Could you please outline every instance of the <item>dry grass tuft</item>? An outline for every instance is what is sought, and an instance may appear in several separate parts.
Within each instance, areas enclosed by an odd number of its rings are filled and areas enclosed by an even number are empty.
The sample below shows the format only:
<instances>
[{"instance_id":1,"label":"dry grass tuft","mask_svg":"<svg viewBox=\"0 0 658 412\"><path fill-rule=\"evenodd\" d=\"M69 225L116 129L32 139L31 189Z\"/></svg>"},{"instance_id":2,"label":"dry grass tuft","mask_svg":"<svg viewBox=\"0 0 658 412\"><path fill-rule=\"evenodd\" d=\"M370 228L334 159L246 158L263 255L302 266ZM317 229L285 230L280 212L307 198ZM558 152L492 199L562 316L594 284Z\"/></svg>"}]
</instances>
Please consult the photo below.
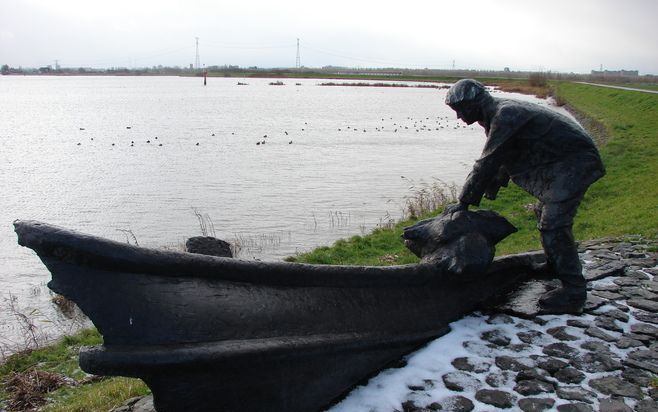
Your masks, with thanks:
<instances>
[{"instance_id":1,"label":"dry grass tuft","mask_svg":"<svg viewBox=\"0 0 658 412\"><path fill-rule=\"evenodd\" d=\"M41 370L32 369L25 372L19 373L13 373L4 383L4 388L11 396L7 404L8 411L32 411L46 403L46 394L59 388L67 383L67 380L61 375Z\"/></svg>"},{"instance_id":2,"label":"dry grass tuft","mask_svg":"<svg viewBox=\"0 0 658 412\"><path fill-rule=\"evenodd\" d=\"M431 184L421 181L417 186L412 180L410 185L411 194L405 198L404 219L416 219L438 209L443 209L446 205L457 202L457 187L453 184L448 184L438 179L435 179Z\"/></svg>"}]
</instances>

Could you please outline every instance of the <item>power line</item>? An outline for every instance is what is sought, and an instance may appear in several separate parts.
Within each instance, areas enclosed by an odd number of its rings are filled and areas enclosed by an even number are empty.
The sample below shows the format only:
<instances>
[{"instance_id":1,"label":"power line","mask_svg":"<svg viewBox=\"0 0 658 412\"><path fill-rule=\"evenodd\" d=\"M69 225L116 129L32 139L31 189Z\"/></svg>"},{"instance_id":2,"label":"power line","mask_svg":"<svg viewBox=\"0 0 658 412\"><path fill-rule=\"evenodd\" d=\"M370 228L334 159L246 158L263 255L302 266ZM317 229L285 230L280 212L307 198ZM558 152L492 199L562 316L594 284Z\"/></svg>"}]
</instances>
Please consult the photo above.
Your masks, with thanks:
<instances>
[{"instance_id":1,"label":"power line","mask_svg":"<svg viewBox=\"0 0 658 412\"><path fill-rule=\"evenodd\" d=\"M372 64L376 64L387 65L390 67L406 67L429 68L445 68L450 66L449 63L429 65L409 64L399 62L385 61L376 59L361 57L348 56L338 52L335 52L308 46L306 42L305 49L313 51L319 53L335 57Z\"/></svg>"},{"instance_id":2,"label":"power line","mask_svg":"<svg viewBox=\"0 0 658 412\"><path fill-rule=\"evenodd\" d=\"M208 46L213 47L227 49L242 49L246 50L251 49L266 49L287 48L291 48L296 46L290 43L282 44L249 44L227 43L220 43L210 42L204 41L204 46Z\"/></svg>"}]
</instances>

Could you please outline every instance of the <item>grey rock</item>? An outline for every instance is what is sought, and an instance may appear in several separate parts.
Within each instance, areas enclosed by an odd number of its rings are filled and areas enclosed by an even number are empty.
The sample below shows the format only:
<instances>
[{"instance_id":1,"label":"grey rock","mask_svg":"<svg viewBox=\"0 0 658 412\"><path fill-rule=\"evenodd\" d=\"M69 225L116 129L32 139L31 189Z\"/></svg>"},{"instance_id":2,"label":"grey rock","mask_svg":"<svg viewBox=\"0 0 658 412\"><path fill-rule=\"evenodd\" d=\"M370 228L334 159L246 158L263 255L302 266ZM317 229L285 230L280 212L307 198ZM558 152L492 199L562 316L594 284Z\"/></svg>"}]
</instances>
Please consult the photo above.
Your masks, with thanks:
<instances>
[{"instance_id":1,"label":"grey rock","mask_svg":"<svg viewBox=\"0 0 658 412\"><path fill-rule=\"evenodd\" d=\"M629 299L644 299L652 301L658 301L658 294L646 289L639 287L623 287L620 292L625 297Z\"/></svg>"},{"instance_id":2,"label":"grey rock","mask_svg":"<svg viewBox=\"0 0 658 412\"><path fill-rule=\"evenodd\" d=\"M532 348L533 347L529 344L523 343L519 344L513 344L506 346L506 349L518 353L526 351Z\"/></svg>"},{"instance_id":3,"label":"grey rock","mask_svg":"<svg viewBox=\"0 0 658 412\"><path fill-rule=\"evenodd\" d=\"M656 401L658 401L658 387L653 386L655 387L649 387L648 393L651 398Z\"/></svg>"},{"instance_id":4,"label":"grey rock","mask_svg":"<svg viewBox=\"0 0 658 412\"><path fill-rule=\"evenodd\" d=\"M580 386L564 386L562 385L557 388L556 393L559 398L567 400L578 401L589 403L593 403L597 396L594 392L587 390Z\"/></svg>"},{"instance_id":5,"label":"grey rock","mask_svg":"<svg viewBox=\"0 0 658 412\"><path fill-rule=\"evenodd\" d=\"M185 244L187 252L221 257L233 257L230 243L213 237L205 236L200 236L194 237L188 239Z\"/></svg>"},{"instance_id":6,"label":"grey rock","mask_svg":"<svg viewBox=\"0 0 658 412\"><path fill-rule=\"evenodd\" d=\"M604 285L593 285L592 288L593 291L603 291L614 292L618 292L621 288L619 285L615 284L608 284Z\"/></svg>"},{"instance_id":7,"label":"grey rock","mask_svg":"<svg viewBox=\"0 0 658 412\"><path fill-rule=\"evenodd\" d=\"M511 373L508 371L500 371L502 372L492 373L488 374L486 378L485 377L485 382L490 386L495 388L504 386L508 386L511 381Z\"/></svg>"},{"instance_id":8,"label":"grey rock","mask_svg":"<svg viewBox=\"0 0 658 412\"><path fill-rule=\"evenodd\" d=\"M591 340L584 342L580 347L589 351L595 351L599 352L610 353L610 348L607 343L606 343L599 341L594 340Z\"/></svg>"},{"instance_id":9,"label":"grey rock","mask_svg":"<svg viewBox=\"0 0 658 412\"><path fill-rule=\"evenodd\" d=\"M494 345L486 344L480 341L466 341L461 344L468 352L476 355L486 357L491 356L495 347Z\"/></svg>"},{"instance_id":10,"label":"grey rock","mask_svg":"<svg viewBox=\"0 0 658 412\"><path fill-rule=\"evenodd\" d=\"M470 358L464 357L455 358L451 363L456 369L468 372L482 373L490 371L491 364L487 362L481 361L477 361Z\"/></svg>"},{"instance_id":11,"label":"grey rock","mask_svg":"<svg viewBox=\"0 0 658 412\"><path fill-rule=\"evenodd\" d=\"M606 316L599 316L594 320L594 324L600 328L614 332L624 332L624 328L620 327L615 320Z\"/></svg>"},{"instance_id":12,"label":"grey rock","mask_svg":"<svg viewBox=\"0 0 658 412\"><path fill-rule=\"evenodd\" d=\"M625 275L625 276L633 278L640 280L649 280L650 276L638 270L626 270Z\"/></svg>"},{"instance_id":13,"label":"grey rock","mask_svg":"<svg viewBox=\"0 0 658 412\"><path fill-rule=\"evenodd\" d=\"M525 412L538 412L550 409L554 406L556 400L548 398L522 398L518 403L519 408Z\"/></svg>"},{"instance_id":14,"label":"grey rock","mask_svg":"<svg viewBox=\"0 0 658 412\"><path fill-rule=\"evenodd\" d=\"M595 325L603 329L616 332L623 332L623 328L616 323L615 319L605 316L600 316L595 319Z\"/></svg>"},{"instance_id":15,"label":"grey rock","mask_svg":"<svg viewBox=\"0 0 658 412\"><path fill-rule=\"evenodd\" d=\"M610 354L603 352L589 352L571 360L571 364L579 370L591 373L602 372L609 372L622 369L622 363L614 358Z\"/></svg>"},{"instance_id":16,"label":"grey rock","mask_svg":"<svg viewBox=\"0 0 658 412\"><path fill-rule=\"evenodd\" d=\"M617 338L605 332L599 328L593 326L586 329L585 332L588 336L594 337L608 342L614 342L618 339Z\"/></svg>"},{"instance_id":17,"label":"grey rock","mask_svg":"<svg viewBox=\"0 0 658 412\"><path fill-rule=\"evenodd\" d=\"M519 371L515 378L515 381L518 382L525 380L538 380L549 381L546 371L542 369L538 368L530 368Z\"/></svg>"},{"instance_id":18,"label":"grey rock","mask_svg":"<svg viewBox=\"0 0 658 412\"><path fill-rule=\"evenodd\" d=\"M650 399L646 399L637 403L635 407L635 411L638 412L654 412L658 411L658 403L654 400Z\"/></svg>"},{"instance_id":19,"label":"grey rock","mask_svg":"<svg viewBox=\"0 0 658 412\"><path fill-rule=\"evenodd\" d=\"M592 250L596 251L597 250L610 249L614 246L612 242L616 242L616 240L611 238L603 238L597 239L589 240L578 242L579 252L580 250L582 254L586 250Z\"/></svg>"},{"instance_id":20,"label":"grey rock","mask_svg":"<svg viewBox=\"0 0 658 412\"><path fill-rule=\"evenodd\" d=\"M561 358L569 359L578 353L578 350L562 342L550 344L543 348L543 353L550 356Z\"/></svg>"},{"instance_id":21,"label":"grey rock","mask_svg":"<svg viewBox=\"0 0 658 412\"><path fill-rule=\"evenodd\" d=\"M495 363L500 369L505 370L511 370L517 372L530 367L534 366L532 361L528 359L524 358L516 358L509 356L497 356L495 359Z\"/></svg>"},{"instance_id":22,"label":"grey rock","mask_svg":"<svg viewBox=\"0 0 658 412\"><path fill-rule=\"evenodd\" d=\"M492 324L512 324L514 323L514 319L510 316L505 314L496 314L489 316L485 323Z\"/></svg>"},{"instance_id":23,"label":"grey rock","mask_svg":"<svg viewBox=\"0 0 658 412\"><path fill-rule=\"evenodd\" d=\"M608 303L608 304L622 311L623 312L629 312L630 310L630 308L624 304L614 301L612 301Z\"/></svg>"},{"instance_id":24,"label":"grey rock","mask_svg":"<svg viewBox=\"0 0 658 412\"><path fill-rule=\"evenodd\" d=\"M650 268L656 265L656 259L652 258L648 257L650 258L638 258L628 259L626 262L628 265L637 266L644 268Z\"/></svg>"},{"instance_id":25,"label":"grey rock","mask_svg":"<svg viewBox=\"0 0 658 412\"><path fill-rule=\"evenodd\" d=\"M472 401L462 396L451 396L441 401L441 406L444 408L442 409L448 411L461 412L469 412L474 409L474 405Z\"/></svg>"},{"instance_id":26,"label":"grey rock","mask_svg":"<svg viewBox=\"0 0 658 412\"><path fill-rule=\"evenodd\" d=\"M431 411L436 411L441 410L443 409L441 404L437 402L433 402L428 405L427 404L427 409L429 409ZM468 410L469 411L473 409Z\"/></svg>"},{"instance_id":27,"label":"grey rock","mask_svg":"<svg viewBox=\"0 0 658 412\"><path fill-rule=\"evenodd\" d=\"M638 347L644 346L644 343L641 341L627 337L628 336L622 336L615 344L618 348L623 349L633 348Z\"/></svg>"},{"instance_id":28,"label":"grey rock","mask_svg":"<svg viewBox=\"0 0 658 412\"><path fill-rule=\"evenodd\" d=\"M609 301L593 295L589 294L588 293L587 300L583 308L584 312L591 312L608 303Z\"/></svg>"},{"instance_id":29,"label":"grey rock","mask_svg":"<svg viewBox=\"0 0 658 412\"><path fill-rule=\"evenodd\" d=\"M641 399L643 395L640 387L619 377L613 376L608 376L600 378L589 380L589 386L598 391L608 395L628 397L636 399Z\"/></svg>"},{"instance_id":30,"label":"grey rock","mask_svg":"<svg viewBox=\"0 0 658 412\"><path fill-rule=\"evenodd\" d=\"M588 265L588 267L595 267L600 266L605 263L606 259L608 261L612 260L612 261L621 259L621 255L616 253L614 253L609 250L603 250L594 254L594 257L599 259L599 261L593 264Z\"/></svg>"},{"instance_id":31,"label":"grey rock","mask_svg":"<svg viewBox=\"0 0 658 412\"><path fill-rule=\"evenodd\" d=\"M529 380L523 380L519 382L515 385L514 390L515 391L525 396L536 395L541 393L554 392L556 387L552 384L543 380L531 379Z\"/></svg>"},{"instance_id":32,"label":"grey rock","mask_svg":"<svg viewBox=\"0 0 658 412\"><path fill-rule=\"evenodd\" d=\"M451 372L443 375L442 379L445 385L449 390L461 392L465 390L476 390L482 387L482 383L474 376L468 373L460 371L455 372Z\"/></svg>"},{"instance_id":33,"label":"grey rock","mask_svg":"<svg viewBox=\"0 0 658 412\"><path fill-rule=\"evenodd\" d=\"M632 299L629 299L627 302L630 306L647 311L654 313L658 313L658 302L649 300L647 299L636 298Z\"/></svg>"},{"instance_id":34,"label":"grey rock","mask_svg":"<svg viewBox=\"0 0 658 412\"><path fill-rule=\"evenodd\" d=\"M427 412L428 410L429 409L425 408L419 406L415 404L413 400L408 400L404 402L403 402L401 406L402 406L402 411L405 412Z\"/></svg>"},{"instance_id":35,"label":"grey rock","mask_svg":"<svg viewBox=\"0 0 658 412\"><path fill-rule=\"evenodd\" d=\"M584 403L572 403L568 404L560 405L556 408L560 412L593 412L594 410L592 407Z\"/></svg>"},{"instance_id":36,"label":"grey rock","mask_svg":"<svg viewBox=\"0 0 658 412\"><path fill-rule=\"evenodd\" d=\"M648 387L652 379L653 375L646 371L638 368L626 367L621 374L622 378L630 382L643 387Z\"/></svg>"},{"instance_id":37,"label":"grey rock","mask_svg":"<svg viewBox=\"0 0 658 412\"><path fill-rule=\"evenodd\" d=\"M509 337L504 334L504 332L498 329L487 331L482 333L480 337L484 340L498 346L506 346L510 344L511 340Z\"/></svg>"},{"instance_id":38,"label":"grey rock","mask_svg":"<svg viewBox=\"0 0 658 412\"><path fill-rule=\"evenodd\" d=\"M608 291L594 290L593 292L592 290L592 295L603 298L603 299L612 300L620 300L624 298L625 296L619 293L615 292Z\"/></svg>"},{"instance_id":39,"label":"grey rock","mask_svg":"<svg viewBox=\"0 0 658 412\"><path fill-rule=\"evenodd\" d=\"M655 277L652 281L648 282L645 283L645 288L646 286L647 290L651 291L655 293L658 293L658 279L656 278Z\"/></svg>"},{"instance_id":40,"label":"grey rock","mask_svg":"<svg viewBox=\"0 0 658 412\"><path fill-rule=\"evenodd\" d=\"M640 283L637 278L627 277L619 277L621 278L614 279L613 282L617 285L623 287L631 286L632 287L636 287Z\"/></svg>"},{"instance_id":41,"label":"grey rock","mask_svg":"<svg viewBox=\"0 0 658 412\"><path fill-rule=\"evenodd\" d=\"M609 317L622 322L625 323L629 321L629 315L623 311L618 309L611 309L600 314L603 316Z\"/></svg>"},{"instance_id":42,"label":"grey rock","mask_svg":"<svg viewBox=\"0 0 658 412\"><path fill-rule=\"evenodd\" d=\"M633 410L620 399L614 399L605 399L600 401L599 412L633 412Z\"/></svg>"},{"instance_id":43,"label":"grey rock","mask_svg":"<svg viewBox=\"0 0 658 412\"><path fill-rule=\"evenodd\" d=\"M590 322L583 321L579 319L571 319L567 320L567 322L568 327L569 326L585 329L591 326Z\"/></svg>"},{"instance_id":44,"label":"grey rock","mask_svg":"<svg viewBox=\"0 0 658 412\"><path fill-rule=\"evenodd\" d=\"M635 314L635 318L639 321L647 323L658 324L658 313L650 313L642 311L637 311Z\"/></svg>"},{"instance_id":45,"label":"grey rock","mask_svg":"<svg viewBox=\"0 0 658 412\"><path fill-rule=\"evenodd\" d=\"M591 281L600 279L611 276L617 276L622 274L627 264L621 261L602 261L586 266L583 275L587 281Z\"/></svg>"},{"instance_id":46,"label":"grey rock","mask_svg":"<svg viewBox=\"0 0 658 412\"><path fill-rule=\"evenodd\" d=\"M585 374L578 370L572 367L567 367L562 369L561 369L554 373L553 376L554 377L561 382L566 383L578 383L582 382L585 378Z\"/></svg>"},{"instance_id":47,"label":"grey rock","mask_svg":"<svg viewBox=\"0 0 658 412\"><path fill-rule=\"evenodd\" d=\"M563 326L557 326L559 327L555 327L547 329L547 333L554 337L556 339L562 341L569 341L578 340L577 336L570 335L566 330L567 327Z\"/></svg>"},{"instance_id":48,"label":"grey rock","mask_svg":"<svg viewBox=\"0 0 658 412\"><path fill-rule=\"evenodd\" d=\"M529 344L534 344L540 342L544 336L542 332L534 330L528 330L530 331L519 332L517 333L517 337L523 342Z\"/></svg>"},{"instance_id":49,"label":"grey rock","mask_svg":"<svg viewBox=\"0 0 658 412\"><path fill-rule=\"evenodd\" d=\"M153 402L153 395L147 395L149 396L136 397L128 399L124 404L124 405L114 409L110 412L156 412Z\"/></svg>"},{"instance_id":50,"label":"grey rock","mask_svg":"<svg viewBox=\"0 0 658 412\"><path fill-rule=\"evenodd\" d=\"M658 339L658 327L650 324L644 323L639 323L631 325L630 331L633 333L651 336L655 339Z\"/></svg>"},{"instance_id":51,"label":"grey rock","mask_svg":"<svg viewBox=\"0 0 658 412\"><path fill-rule=\"evenodd\" d=\"M651 336L640 334L630 333L628 333L623 336L633 339L641 341L645 346L648 346L652 344L656 340L651 337Z\"/></svg>"},{"instance_id":52,"label":"grey rock","mask_svg":"<svg viewBox=\"0 0 658 412\"><path fill-rule=\"evenodd\" d=\"M623 359L623 364L627 366L643 369L655 374L658 374L658 351L641 349L630 353L624 361Z\"/></svg>"},{"instance_id":53,"label":"grey rock","mask_svg":"<svg viewBox=\"0 0 658 412\"><path fill-rule=\"evenodd\" d=\"M513 406L514 398L510 393L504 391L498 390L486 389L482 389L476 392L475 397L478 401L494 406L498 408L510 408Z\"/></svg>"},{"instance_id":54,"label":"grey rock","mask_svg":"<svg viewBox=\"0 0 658 412\"><path fill-rule=\"evenodd\" d=\"M548 357L537 361L537 366L542 369L546 371L552 375L559 370L568 366L568 363L558 359L552 357Z\"/></svg>"}]
</instances>

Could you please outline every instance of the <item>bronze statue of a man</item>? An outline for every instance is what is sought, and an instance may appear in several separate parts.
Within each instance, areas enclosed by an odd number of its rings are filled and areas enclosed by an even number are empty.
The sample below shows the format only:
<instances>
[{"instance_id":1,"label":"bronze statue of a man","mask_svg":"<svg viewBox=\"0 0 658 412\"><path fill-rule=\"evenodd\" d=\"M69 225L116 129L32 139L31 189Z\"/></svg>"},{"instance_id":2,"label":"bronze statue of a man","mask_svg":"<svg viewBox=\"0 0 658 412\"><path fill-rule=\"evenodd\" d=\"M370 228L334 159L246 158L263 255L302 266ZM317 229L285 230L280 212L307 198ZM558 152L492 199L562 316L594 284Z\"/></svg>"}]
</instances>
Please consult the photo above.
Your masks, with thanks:
<instances>
[{"instance_id":1,"label":"bronze statue of a man","mask_svg":"<svg viewBox=\"0 0 658 412\"><path fill-rule=\"evenodd\" d=\"M478 206L483 196L494 200L500 187L507 185L509 179L538 199L538 227L548 264L556 277L561 280L562 286L543 295L540 300L541 309L548 313L580 313L586 298L586 285L572 232L573 219L584 194L590 185L604 175L605 171L597 149L591 138L578 124L567 117L540 105L519 101L492 97L481 83L470 79L463 79L454 84L447 93L445 102L456 112L457 117L469 125L477 122L484 128L487 138L481 157L476 162L466 181L459 197L459 203L448 207L449 211L466 210L470 204Z\"/></svg>"}]
</instances>

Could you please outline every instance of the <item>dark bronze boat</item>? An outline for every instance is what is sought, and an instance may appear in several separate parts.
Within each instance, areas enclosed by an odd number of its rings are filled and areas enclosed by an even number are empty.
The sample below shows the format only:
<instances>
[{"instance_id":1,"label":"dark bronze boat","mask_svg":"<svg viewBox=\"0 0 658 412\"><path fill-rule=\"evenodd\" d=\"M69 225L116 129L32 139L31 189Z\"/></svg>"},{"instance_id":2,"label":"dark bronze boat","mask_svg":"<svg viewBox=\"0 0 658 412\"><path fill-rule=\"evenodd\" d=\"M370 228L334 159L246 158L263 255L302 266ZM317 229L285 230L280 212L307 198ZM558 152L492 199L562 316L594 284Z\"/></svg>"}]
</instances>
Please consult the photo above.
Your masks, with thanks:
<instances>
[{"instance_id":1,"label":"dark bronze boat","mask_svg":"<svg viewBox=\"0 0 658 412\"><path fill-rule=\"evenodd\" d=\"M104 345L81 350L80 365L87 373L136 377L144 380L153 392L157 411L315 411L327 407L368 376L449 330L449 323L478 308L480 304L506 292L538 270L544 258L540 252L496 258L485 273L467 280L447 274L433 262L389 267L335 266L251 261L137 247L79 233L36 221L15 221L19 244L33 249L53 275L48 287L76 303L104 336Z\"/></svg>"}]
</instances>

